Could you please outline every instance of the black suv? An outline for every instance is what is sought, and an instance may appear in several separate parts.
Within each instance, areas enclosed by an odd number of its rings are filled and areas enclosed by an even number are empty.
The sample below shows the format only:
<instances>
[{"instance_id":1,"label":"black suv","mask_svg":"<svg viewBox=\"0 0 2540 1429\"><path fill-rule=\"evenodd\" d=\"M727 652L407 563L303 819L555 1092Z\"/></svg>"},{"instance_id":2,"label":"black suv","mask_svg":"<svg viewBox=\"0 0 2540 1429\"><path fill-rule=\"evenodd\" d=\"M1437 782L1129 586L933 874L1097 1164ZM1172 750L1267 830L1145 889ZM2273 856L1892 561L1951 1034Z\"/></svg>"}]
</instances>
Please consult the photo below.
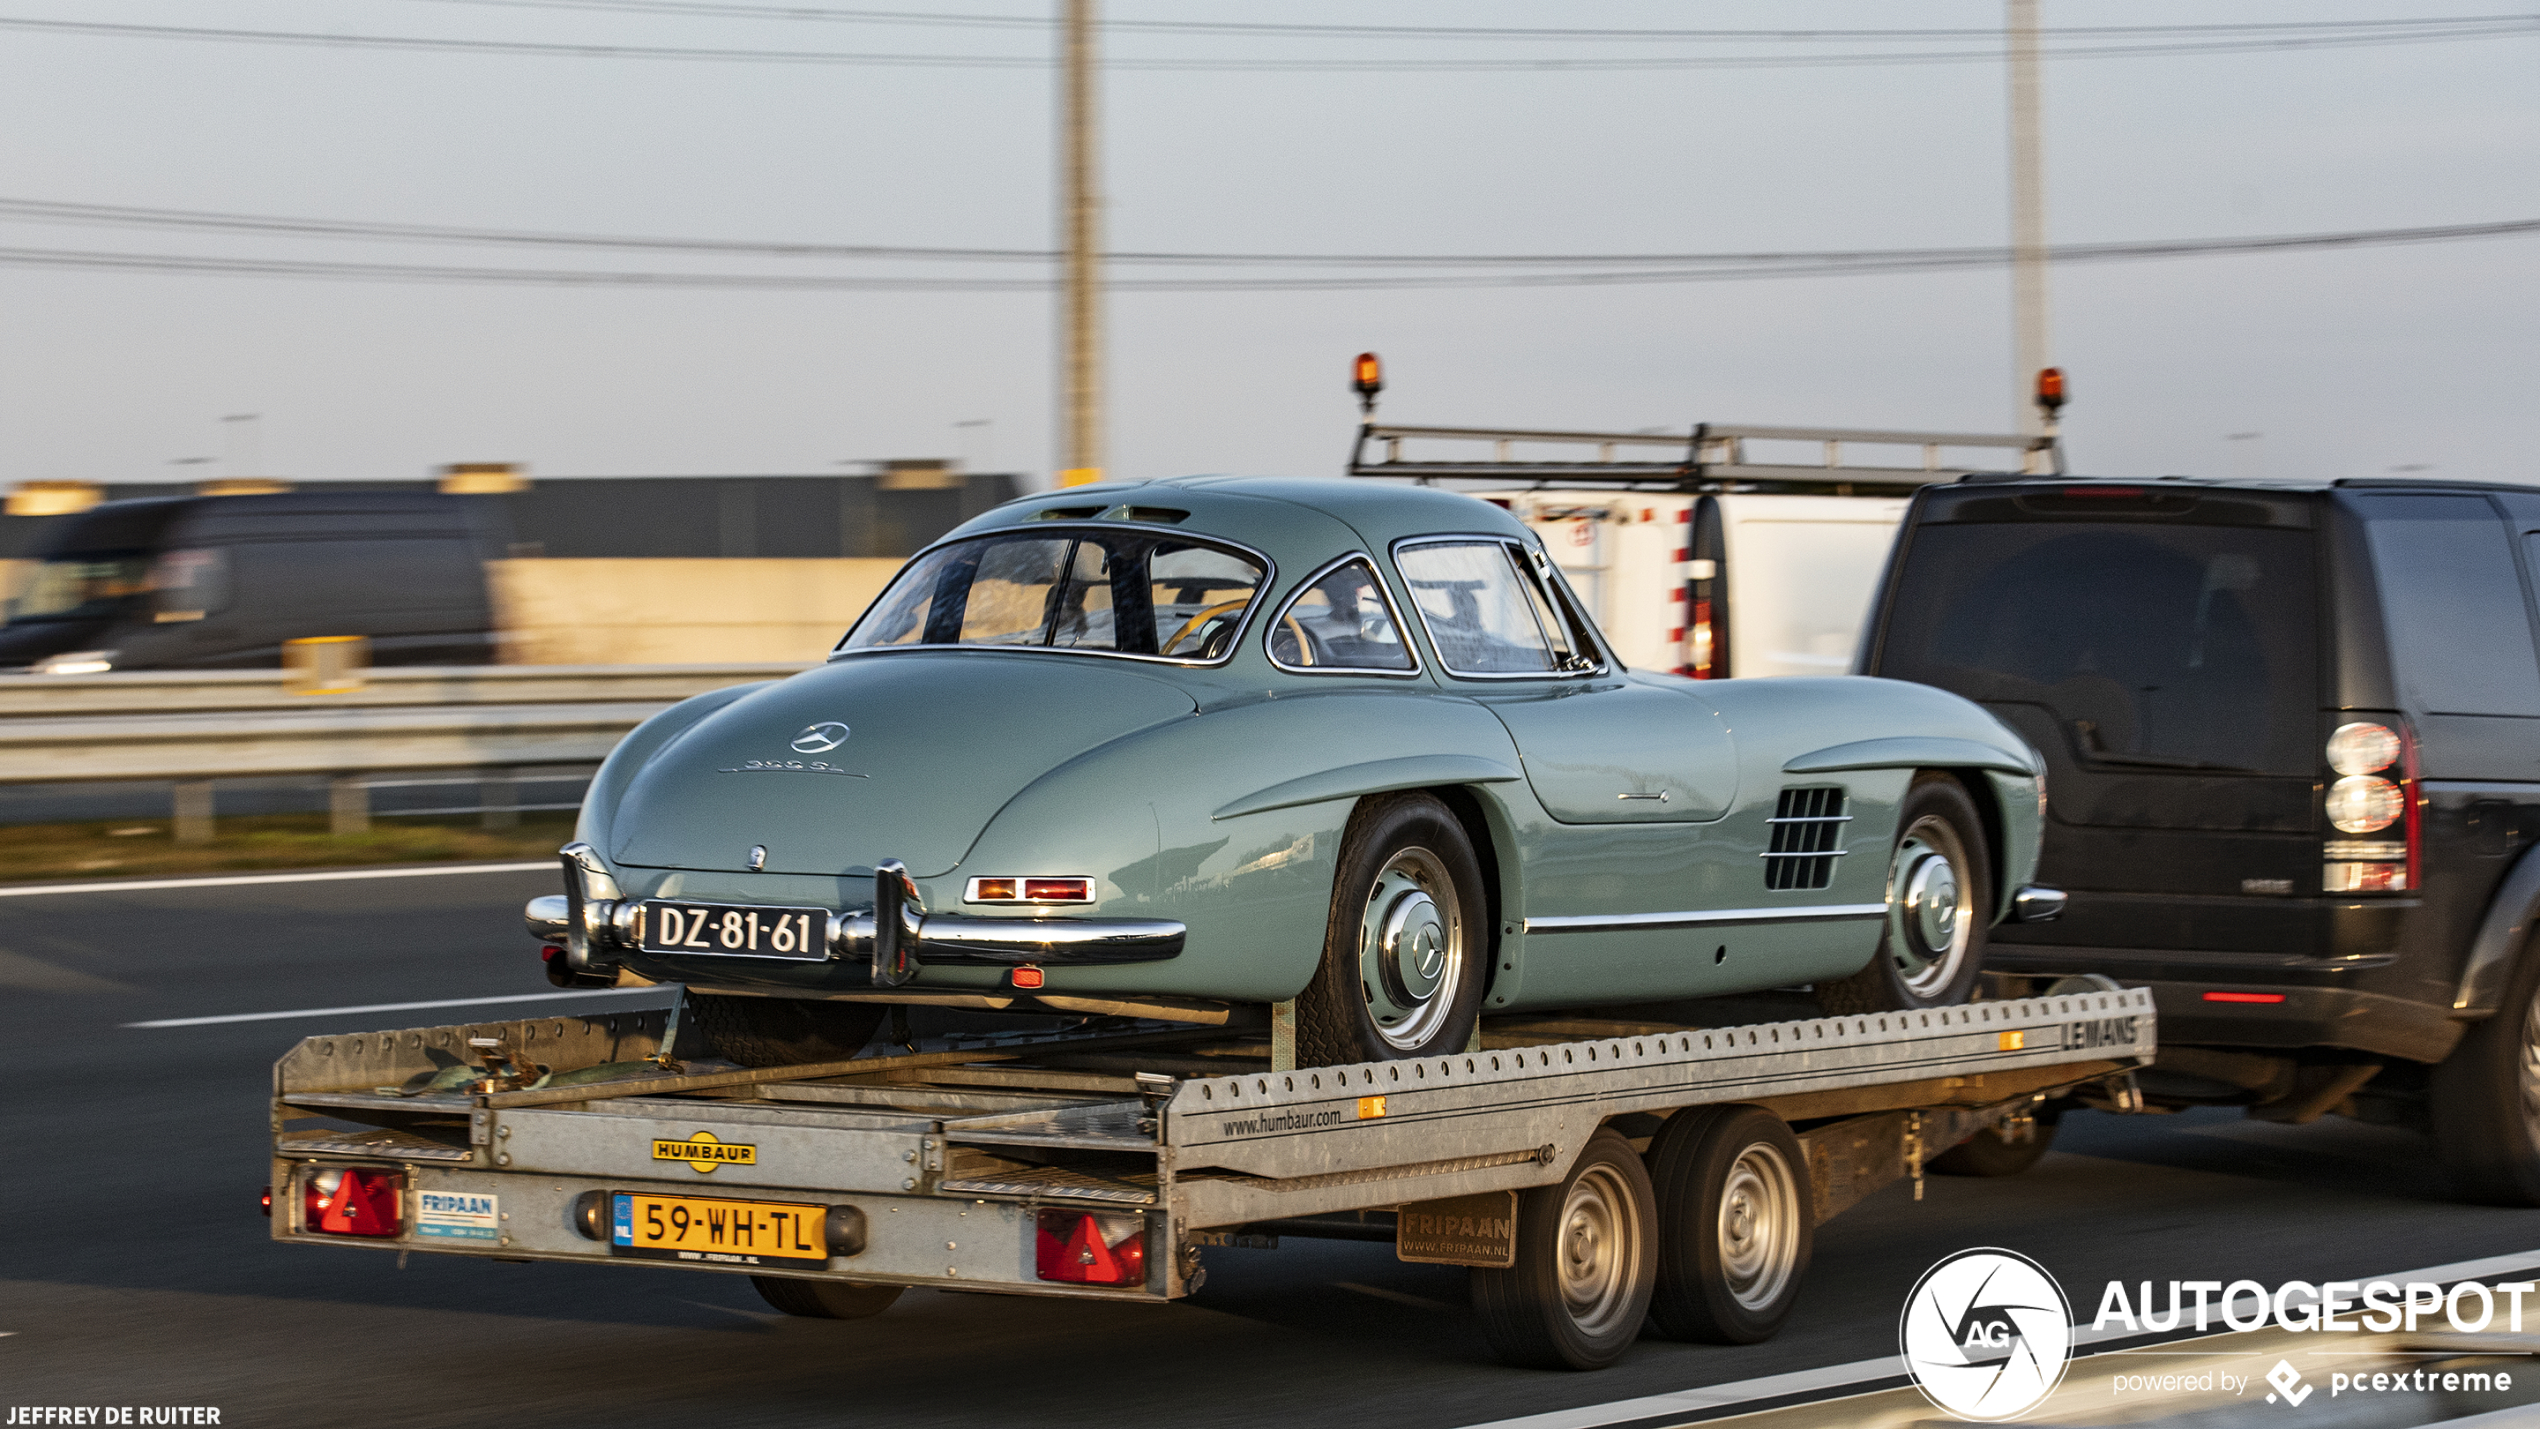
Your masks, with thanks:
<instances>
[{"instance_id":1,"label":"black suv","mask_svg":"<svg viewBox=\"0 0 2540 1429\"><path fill-rule=\"evenodd\" d=\"M1918 493L1906 517L1861 650L1859 672L1931 683L1981 702L2043 752L2050 774L2041 881L2070 891L2061 921L1995 928L1987 967L2016 976L2101 972L2155 990L2164 1049L2142 1088L2155 1104L2245 1103L2256 1116L2301 1123L2331 1112L2427 1126L2464 1192L2483 1200L2540 1205L2540 874L2540 705L2532 594L2540 571L2540 488L2420 481L2286 483L1978 477Z\"/></svg>"}]
</instances>

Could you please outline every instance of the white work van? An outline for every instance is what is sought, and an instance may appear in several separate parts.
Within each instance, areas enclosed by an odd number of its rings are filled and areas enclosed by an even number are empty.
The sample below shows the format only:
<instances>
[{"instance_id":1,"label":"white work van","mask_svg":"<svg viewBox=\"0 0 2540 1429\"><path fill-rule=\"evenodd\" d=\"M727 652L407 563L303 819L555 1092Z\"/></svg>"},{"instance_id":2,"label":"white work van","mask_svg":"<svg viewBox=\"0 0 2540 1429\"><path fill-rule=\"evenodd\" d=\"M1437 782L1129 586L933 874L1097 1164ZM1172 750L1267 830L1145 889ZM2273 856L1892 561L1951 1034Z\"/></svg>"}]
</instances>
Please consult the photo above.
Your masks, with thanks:
<instances>
[{"instance_id":1,"label":"white work van","mask_svg":"<svg viewBox=\"0 0 2540 1429\"><path fill-rule=\"evenodd\" d=\"M2054 439L2028 436L1697 424L1688 435L1363 425L1349 475L1445 481L1508 509L1538 531L1566 578L1627 665L1699 678L1844 674L1851 669L1858 636L1912 490L1984 468L1942 459L1950 448L2016 452L2022 470L2055 465ZM1917 466L1860 465L1847 460L1847 450L1864 446L1918 448ZM1489 444L1487 457L1405 455L1410 443ZM1789 443L1814 446L1817 462L1759 460ZM1595 448L1592 460L1571 454L1581 445Z\"/></svg>"}]
</instances>

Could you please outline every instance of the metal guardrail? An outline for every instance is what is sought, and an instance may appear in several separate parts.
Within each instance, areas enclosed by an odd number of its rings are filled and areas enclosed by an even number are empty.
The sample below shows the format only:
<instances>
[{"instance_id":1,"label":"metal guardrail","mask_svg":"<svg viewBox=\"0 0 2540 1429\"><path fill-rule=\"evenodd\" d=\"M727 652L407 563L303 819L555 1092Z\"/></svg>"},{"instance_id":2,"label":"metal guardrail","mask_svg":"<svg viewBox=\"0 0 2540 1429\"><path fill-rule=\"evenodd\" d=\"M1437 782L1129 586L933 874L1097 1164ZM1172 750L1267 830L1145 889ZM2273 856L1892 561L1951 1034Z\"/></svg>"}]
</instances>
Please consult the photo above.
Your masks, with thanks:
<instances>
[{"instance_id":1,"label":"metal guardrail","mask_svg":"<svg viewBox=\"0 0 2540 1429\"><path fill-rule=\"evenodd\" d=\"M340 835L368 828L370 786L390 771L472 772L488 786L482 810L497 827L515 811L510 772L524 767L597 764L635 725L681 699L734 684L782 678L808 667L799 664L736 663L727 665L419 667L373 670L357 689L317 695L293 694L279 671L134 672L68 677L0 676L0 784L171 780L177 841L205 842L211 835L216 779L318 775L330 779L331 827Z\"/></svg>"},{"instance_id":2,"label":"metal guardrail","mask_svg":"<svg viewBox=\"0 0 2540 1429\"><path fill-rule=\"evenodd\" d=\"M374 667L365 672L360 688L322 695L292 692L281 670L191 671L138 671L79 676L0 675L0 720L97 715L160 715L222 711L315 711L410 706L555 705L652 701L663 705L712 689L755 680L780 679L809 667L798 663L737 662L726 664L595 666Z\"/></svg>"}]
</instances>

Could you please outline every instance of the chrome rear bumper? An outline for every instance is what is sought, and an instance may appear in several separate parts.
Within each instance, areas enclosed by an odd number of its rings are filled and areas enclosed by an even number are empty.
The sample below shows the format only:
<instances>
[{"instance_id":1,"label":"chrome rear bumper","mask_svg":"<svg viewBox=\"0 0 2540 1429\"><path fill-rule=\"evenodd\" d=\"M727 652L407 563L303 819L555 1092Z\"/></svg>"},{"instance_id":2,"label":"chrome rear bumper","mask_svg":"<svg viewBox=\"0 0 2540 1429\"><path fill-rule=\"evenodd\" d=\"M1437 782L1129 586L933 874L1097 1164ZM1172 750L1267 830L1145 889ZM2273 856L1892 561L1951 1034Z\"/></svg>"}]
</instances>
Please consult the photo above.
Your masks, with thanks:
<instances>
[{"instance_id":1,"label":"chrome rear bumper","mask_svg":"<svg viewBox=\"0 0 2540 1429\"><path fill-rule=\"evenodd\" d=\"M1183 951L1188 933L1184 922L1160 919L987 917L925 912L902 865L886 859L876 873L876 901L870 910L831 913L826 933L829 961L869 961L875 986L897 987L913 979L926 963L954 966L1096 966L1171 960ZM567 948L567 961L577 971L594 972L636 946L631 931L640 900L625 899L589 845L574 844L561 851L569 893L532 898L524 909L524 926L531 936ZM728 958L720 952L680 954L685 957Z\"/></svg>"}]
</instances>

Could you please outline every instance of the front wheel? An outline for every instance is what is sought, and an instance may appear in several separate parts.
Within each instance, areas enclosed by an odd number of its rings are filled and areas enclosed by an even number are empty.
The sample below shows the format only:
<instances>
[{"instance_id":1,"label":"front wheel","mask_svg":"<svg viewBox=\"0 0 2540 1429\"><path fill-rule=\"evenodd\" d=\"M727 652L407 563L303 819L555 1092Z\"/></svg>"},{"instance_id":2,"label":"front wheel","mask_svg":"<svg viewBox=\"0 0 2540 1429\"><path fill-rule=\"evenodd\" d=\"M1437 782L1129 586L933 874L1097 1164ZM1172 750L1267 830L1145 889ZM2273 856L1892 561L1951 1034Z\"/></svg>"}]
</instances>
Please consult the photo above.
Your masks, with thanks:
<instances>
[{"instance_id":1,"label":"front wheel","mask_svg":"<svg viewBox=\"0 0 2540 1429\"><path fill-rule=\"evenodd\" d=\"M1923 1009L1967 1002L1979 974L1993 904L1981 822L1966 788L1949 775L1928 772L1915 776L1901 808L1885 886L1886 912L1882 944L1867 966L1849 977L1818 985L1819 1002L1834 1015Z\"/></svg>"},{"instance_id":2,"label":"front wheel","mask_svg":"<svg viewBox=\"0 0 2540 1429\"><path fill-rule=\"evenodd\" d=\"M2484 1204L2540 1207L2540 962L2527 948L2494 1015L2473 1025L2430 1077L2428 1106L2437 1153L2462 1197Z\"/></svg>"},{"instance_id":3,"label":"front wheel","mask_svg":"<svg viewBox=\"0 0 2540 1429\"><path fill-rule=\"evenodd\" d=\"M1637 1336L1646 1317L1655 1280L1657 1245L1655 1194L1641 1160L1622 1137L1608 1128L1591 1136L1564 1181L1519 1193L1514 1264L1506 1269L1475 1269L1471 1274L1471 1294L1489 1340L1504 1361L1521 1367L1599 1369L1619 1358Z\"/></svg>"},{"instance_id":4,"label":"front wheel","mask_svg":"<svg viewBox=\"0 0 2540 1429\"><path fill-rule=\"evenodd\" d=\"M1313 980L1297 998L1299 1059L1305 1066L1406 1059L1463 1050L1477 1020L1490 945L1487 906L1478 861L1462 825L1440 800L1422 793L1367 799L1353 814L1340 851L1324 952Z\"/></svg>"}]
</instances>

